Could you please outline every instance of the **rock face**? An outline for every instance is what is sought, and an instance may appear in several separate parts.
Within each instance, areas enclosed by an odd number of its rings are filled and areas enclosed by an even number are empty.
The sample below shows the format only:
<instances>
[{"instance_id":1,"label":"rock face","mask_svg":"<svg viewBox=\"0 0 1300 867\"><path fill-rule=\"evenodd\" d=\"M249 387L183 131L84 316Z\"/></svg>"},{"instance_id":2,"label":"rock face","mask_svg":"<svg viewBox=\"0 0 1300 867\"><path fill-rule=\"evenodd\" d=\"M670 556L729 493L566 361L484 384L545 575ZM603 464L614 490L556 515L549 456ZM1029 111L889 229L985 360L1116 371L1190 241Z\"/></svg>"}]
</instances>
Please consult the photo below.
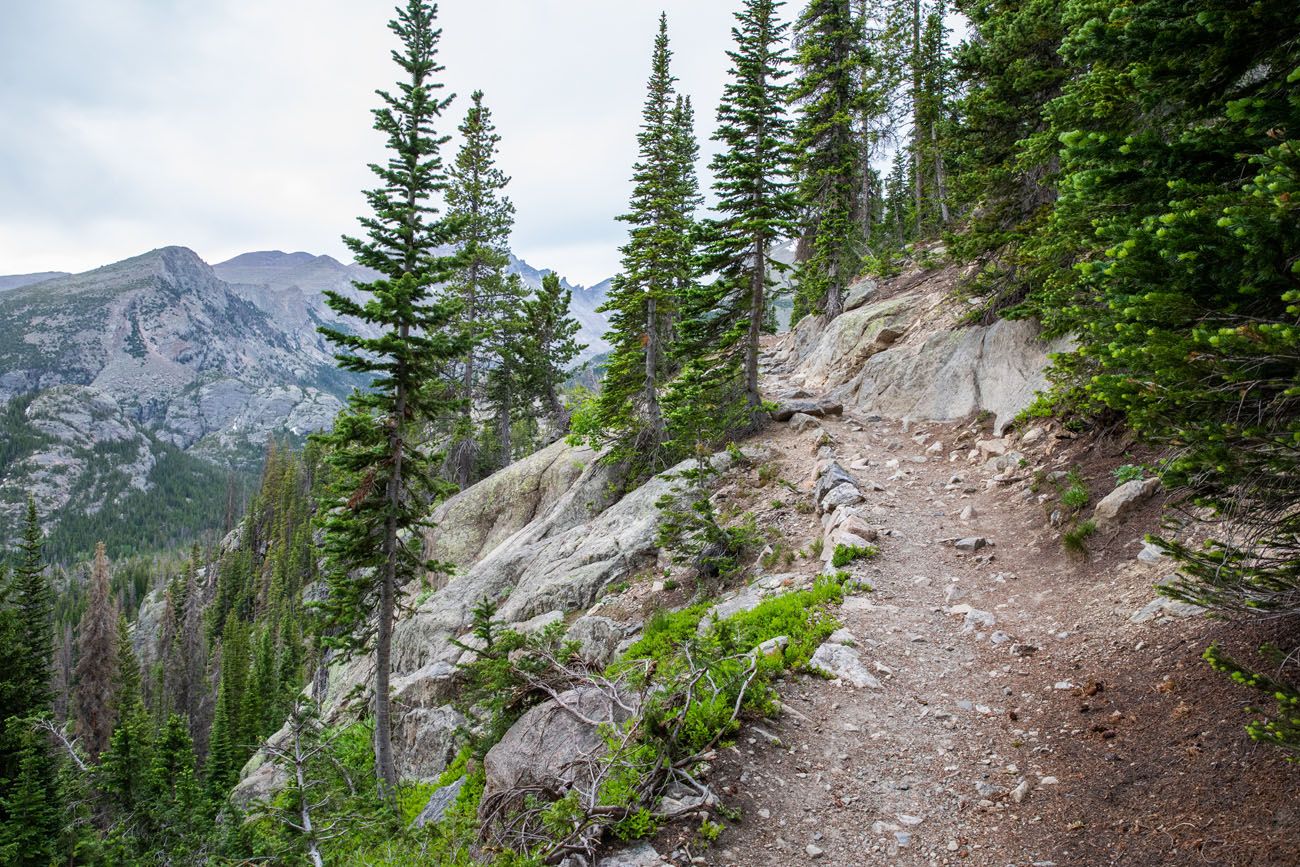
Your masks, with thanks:
<instances>
[{"instance_id":1,"label":"rock face","mask_svg":"<svg viewBox=\"0 0 1300 867\"><path fill-rule=\"evenodd\" d=\"M595 723L617 725L631 717L635 709L631 699L616 701L597 688L582 688L568 691L526 712L484 758L485 786L480 816L484 820L518 789L526 788L559 794L582 782L584 763L599 759L604 747L604 741Z\"/></svg>"},{"instance_id":2,"label":"rock face","mask_svg":"<svg viewBox=\"0 0 1300 867\"><path fill-rule=\"evenodd\" d=\"M0 510L15 511L13 491L41 490L41 507L47 514L66 508L96 512L132 489L143 491L153 488L152 470L170 446L223 460L257 461L270 435L299 436L329 424L357 377L340 373L323 338L310 328L281 322L257 304L252 294L224 282L189 249L169 247L89 272L32 283L0 293L0 406L19 398L31 443L0 471Z\"/></svg>"},{"instance_id":3,"label":"rock face","mask_svg":"<svg viewBox=\"0 0 1300 867\"><path fill-rule=\"evenodd\" d=\"M572 447L560 441L496 473L473 488L451 498L436 510L433 517L440 530L430 536L426 556L431 559L452 563L461 568L473 564L507 538L550 509L573 485L597 454L588 447Z\"/></svg>"},{"instance_id":4,"label":"rock face","mask_svg":"<svg viewBox=\"0 0 1300 867\"><path fill-rule=\"evenodd\" d=\"M497 619L517 626L539 615L586 610L612 584L657 561L659 512L655 502L677 489L676 475L694 464L689 460L653 478L610 505L611 478L607 467L591 461L566 491L552 490L544 499L550 507L496 545L444 587L436 589L417 609L396 625L393 644L394 696L407 709L395 725L395 739L402 744L399 771L406 776L432 777L445 766L444 746L455 727L448 706L456 690L454 665L464 651L451 642L468 634L474 606L486 598L498 603ZM364 657L331 669L325 704L326 714L341 711L354 687L368 685L372 662ZM473 513L496 502L495 488L490 479L463 492L461 508ZM551 463L541 460L529 463L533 473L548 473ZM725 452L714 457L715 466L725 467L733 458ZM530 490L539 483L519 479L519 485Z\"/></svg>"},{"instance_id":5,"label":"rock face","mask_svg":"<svg viewBox=\"0 0 1300 867\"><path fill-rule=\"evenodd\" d=\"M792 382L842 401L846 408L893 417L949 421L986 411L995 414L998 433L1047 383L1043 372L1050 352L1063 350L1068 344L1043 342L1037 324L1024 321L1001 321L989 326L958 326L948 295L961 275L952 268L934 274L915 273L899 279L919 286L876 301L881 290L858 283L848 295L862 304L827 323L819 317L807 317L774 344L771 357Z\"/></svg>"}]
</instances>

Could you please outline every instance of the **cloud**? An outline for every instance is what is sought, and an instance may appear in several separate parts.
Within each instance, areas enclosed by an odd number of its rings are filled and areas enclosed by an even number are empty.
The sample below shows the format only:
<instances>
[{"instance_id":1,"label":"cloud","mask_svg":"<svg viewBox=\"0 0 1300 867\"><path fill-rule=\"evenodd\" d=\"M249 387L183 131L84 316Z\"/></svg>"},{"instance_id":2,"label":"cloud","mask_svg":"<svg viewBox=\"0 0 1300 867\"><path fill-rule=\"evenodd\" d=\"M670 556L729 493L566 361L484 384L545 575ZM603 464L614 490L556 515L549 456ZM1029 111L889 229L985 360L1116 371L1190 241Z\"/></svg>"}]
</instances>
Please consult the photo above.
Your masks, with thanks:
<instances>
[{"instance_id":1,"label":"cloud","mask_svg":"<svg viewBox=\"0 0 1300 867\"><path fill-rule=\"evenodd\" d=\"M375 89L392 85L390 3L377 0L118 0L49 0L9 5L0 35L0 245L0 274L51 269L83 270L163 245L183 243L213 262L253 249L300 249L346 257L339 235L353 232L364 205L360 191L372 183L365 164L382 157L382 142L369 125ZM472 90L483 89L503 137L500 163L513 178L509 193L518 208L514 247L527 260L591 285L614 272L625 229L614 218L625 209L651 45L660 9L668 11L680 89L694 97L707 158L713 113L725 79L734 3L691 0L445 0L441 5L442 55L448 89L458 94L443 128L453 134Z\"/></svg>"}]
</instances>

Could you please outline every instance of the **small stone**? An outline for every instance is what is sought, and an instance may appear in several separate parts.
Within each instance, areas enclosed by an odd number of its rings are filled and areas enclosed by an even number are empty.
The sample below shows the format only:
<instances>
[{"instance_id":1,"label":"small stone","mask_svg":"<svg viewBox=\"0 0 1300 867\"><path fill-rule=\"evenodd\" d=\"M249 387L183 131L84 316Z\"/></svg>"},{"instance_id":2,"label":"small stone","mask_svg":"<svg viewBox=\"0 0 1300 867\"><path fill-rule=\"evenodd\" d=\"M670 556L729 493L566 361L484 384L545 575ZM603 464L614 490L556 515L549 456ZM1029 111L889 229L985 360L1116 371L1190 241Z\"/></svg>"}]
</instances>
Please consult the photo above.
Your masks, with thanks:
<instances>
[{"instance_id":1,"label":"small stone","mask_svg":"<svg viewBox=\"0 0 1300 867\"><path fill-rule=\"evenodd\" d=\"M961 521L968 523L973 520L978 516L978 514L973 505L967 505L961 512L959 517Z\"/></svg>"},{"instance_id":2,"label":"small stone","mask_svg":"<svg viewBox=\"0 0 1300 867\"><path fill-rule=\"evenodd\" d=\"M805 847L805 851L809 858L815 859L819 858L824 854L824 850L818 846L810 843Z\"/></svg>"},{"instance_id":3,"label":"small stone","mask_svg":"<svg viewBox=\"0 0 1300 867\"><path fill-rule=\"evenodd\" d=\"M760 808L757 812L760 818L767 820L771 818L771 813L769 809L765 808Z\"/></svg>"},{"instance_id":4,"label":"small stone","mask_svg":"<svg viewBox=\"0 0 1300 867\"><path fill-rule=\"evenodd\" d=\"M1030 788L1028 780L1021 780L1011 791L1010 796L1015 803L1022 803L1029 792Z\"/></svg>"},{"instance_id":5,"label":"small stone","mask_svg":"<svg viewBox=\"0 0 1300 867\"><path fill-rule=\"evenodd\" d=\"M791 428L800 433L814 429L819 429L820 425L817 419L811 415L801 412L796 412L790 419L788 423Z\"/></svg>"},{"instance_id":6,"label":"small stone","mask_svg":"<svg viewBox=\"0 0 1300 867\"><path fill-rule=\"evenodd\" d=\"M974 552L985 548L989 543L987 539L983 537L966 537L955 542L954 546L958 551L967 552Z\"/></svg>"}]
</instances>

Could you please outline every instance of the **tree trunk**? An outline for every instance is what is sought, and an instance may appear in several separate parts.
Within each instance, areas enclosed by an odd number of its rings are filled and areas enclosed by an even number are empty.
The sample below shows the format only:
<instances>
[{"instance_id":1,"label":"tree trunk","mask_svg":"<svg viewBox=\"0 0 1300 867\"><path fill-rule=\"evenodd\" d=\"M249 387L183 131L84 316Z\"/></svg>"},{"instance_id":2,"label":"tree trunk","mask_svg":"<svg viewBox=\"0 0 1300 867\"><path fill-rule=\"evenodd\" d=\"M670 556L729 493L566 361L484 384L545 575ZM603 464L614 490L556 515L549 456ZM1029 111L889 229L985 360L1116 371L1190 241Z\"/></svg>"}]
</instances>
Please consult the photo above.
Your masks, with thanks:
<instances>
[{"instance_id":1,"label":"tree trunk","mask_svg":"<svg viewBox=\"0 0 1300 867\"><path fill-rule=\"evenodd\" d=\"M498 415L498 434L500 442L499 463L501 468L509 466L513 459L511 420L511 414L512 397L508 392L501 403Z\"/></svg>"},{"instance_id":2,"label":"tree trunk","mask_svg":"<svg viewBox=\"0 0 1300 867\"><path fill-rule=\"evenodd\" d=\"M323 867L323 859L320 853L315 833L310 810L310 803L307 793L307 781L305 771L307 757L303 754L301 742L301 720L295 720L294 735L294 760L295 776L299 797L299 816L301 832L307 841L309 858L314 867Z\"/></svg>"},{"instance_id":3,"label":"tree trunk","mask_svg":"<svg viewBox=\"0 0 1300 867\"><path fill-rule=\"evenodd\" d=\"M647 426L647 432L652 438L653 445L658 445L662 438L662 416L658 400L657 389L658 358L660 350L660 341L657 300L652 294L647 303L645 362L645 395Z\"/></svg>"},{"instance_id":4,"label":"tree trunk","mask_svg":"<svg viewBox=\"0 0 1300 867\"><path fill-rule=\"evenodd\" d=\"M921 135L921 98L922 82L920 33L921 19L920 0L912 0L912 93L913 127L912 133L914 170L915 226L918 238L922 233L923 221L923 181Z\"/></svg>"},{"instance_id":5,"label":"tree trunk","mask_svg":"<svg viewBox=\"0 0 1300 867\"><path fill-rule=\"evenodd\" d=\"M754 237L754 265L751 278L750 321L746 349L745 368L746 397L751 417L751 426L757 429L759 412L762 402L758 384L758 353L765 307L765 292L767 261L765 239L761 233Z\"/></svg>"},{"instance_id":6,"label":"tree trunk","mask_svg":"<svg viewBox=\"0 0 1300 867\"><path fill-rule=\"evenodd\" d=\"M933 147L933 156L935 172L936 194L940 210L941 223L946 226L950 220L950 214L947 202L946 177L944 162L938 141L937 123L931 122L931 140Z\"/></svg>"},{"instance_id":7,"label":"tree trunk","mask_svg":"<svg viewBox=\"0 0 1300 867\"><path fill-rule=\"evenodd\" d=\"M407 396L406 386L400 382L405 372L400 369L395 373L399 383L396 387L393 415L390 419L389 450L392 462L392 471L386 487L388 514L385 523L379 593L379 604L375 659L375 759L380 798L391 802L396 795L397 775L393 756L390 687L391 649L395 602L396 571L398 556L398 511L401 505L405 423ZM404 323L399 328L399 338L404 344L409 338L409 326Z\"/></svg>"}]
</instances>

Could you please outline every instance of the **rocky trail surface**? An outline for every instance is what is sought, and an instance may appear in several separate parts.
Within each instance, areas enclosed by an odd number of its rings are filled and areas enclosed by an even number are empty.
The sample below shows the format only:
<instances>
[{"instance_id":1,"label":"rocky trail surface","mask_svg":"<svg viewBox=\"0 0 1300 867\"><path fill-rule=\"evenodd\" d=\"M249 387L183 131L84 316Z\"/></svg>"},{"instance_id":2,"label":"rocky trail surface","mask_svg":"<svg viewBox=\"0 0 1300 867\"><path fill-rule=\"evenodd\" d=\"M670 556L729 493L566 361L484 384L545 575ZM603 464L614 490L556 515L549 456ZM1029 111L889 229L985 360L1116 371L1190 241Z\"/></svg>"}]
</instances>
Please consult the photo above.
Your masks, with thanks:
<instances>
[{"instance_id":1,"label":"rocky trail surface","mask_svg":"<svg viewBox=\"0 0 1300 867\"><path fill-rule=\"evenodd\" d=\"M1246 699L1197 660L1207 627L1195 608L1156 600L1152 585L1168 567L1141 542L1157 507L1148 484L1136 497L1110 497L1101 512L1119 510L1127 522L1106 524L1085 556L1066 554L1049 515L1059 495L1041 491L1035 481L1085 461L1105 494L1117 458L1070 448L1072 435L1037 430L1019 437L993 439L983 424L911 424L855 412L823 413L821 418L795 416L762 435L783 477L812 499L831 460L852 477L863 502L851 504L881 555L848 567L874 591L845 598L829 668L840 677L790 676L783 684L781 718L749 725L719 760L713 783L742 815L712 846L698 852L689 835L666 832L655 844L676 861L723 865L916 865L1285 864L1291 860L1300 816L1285 790L1298 776L1277 757L1250 744L1241 728ZM730 494L786 533L791 549L808 549L823 537L823 521L785 506L773 510L740 483ZM816 406L819 401L770 374L767 393Z\"/></svg>"}]
</instances>

